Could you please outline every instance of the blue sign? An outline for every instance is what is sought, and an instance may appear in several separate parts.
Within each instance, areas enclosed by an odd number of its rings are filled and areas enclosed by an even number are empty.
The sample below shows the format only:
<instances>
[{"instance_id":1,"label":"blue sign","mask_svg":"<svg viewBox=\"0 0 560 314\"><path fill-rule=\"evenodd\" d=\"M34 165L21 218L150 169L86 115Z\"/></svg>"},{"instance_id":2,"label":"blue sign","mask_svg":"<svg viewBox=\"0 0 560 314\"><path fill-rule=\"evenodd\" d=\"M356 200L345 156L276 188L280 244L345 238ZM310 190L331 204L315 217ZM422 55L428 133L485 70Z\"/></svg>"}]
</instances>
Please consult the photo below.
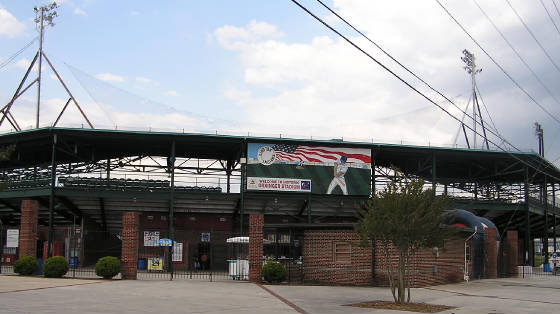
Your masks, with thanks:
<instances>
[{"instance_id":1,"label":"blue sign","mask_svg":"<svg viewBox=\"0 0 560 314\"><path fill-rule=\"evenodd\" d=\"M168 238L163 238L159 240L159 246L172 246L172 240Z\"/></svg>"}]
</instances>

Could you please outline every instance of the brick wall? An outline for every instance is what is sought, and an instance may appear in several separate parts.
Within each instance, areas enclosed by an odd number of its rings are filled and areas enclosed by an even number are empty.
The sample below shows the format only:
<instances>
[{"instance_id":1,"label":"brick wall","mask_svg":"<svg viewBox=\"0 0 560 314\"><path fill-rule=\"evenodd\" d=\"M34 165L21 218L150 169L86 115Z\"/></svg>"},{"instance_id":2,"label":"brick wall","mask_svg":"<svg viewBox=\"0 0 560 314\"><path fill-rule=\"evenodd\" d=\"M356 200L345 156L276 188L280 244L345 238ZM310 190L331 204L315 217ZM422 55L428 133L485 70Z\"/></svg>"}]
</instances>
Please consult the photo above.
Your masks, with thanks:
<instances>
[{"instance_id":1,"label":"brick wall","mask_svg":"<svg viewBox=\"0 0 560 314\"><path fill-rule=\"evenodd\" d=\"M137 266L138 252L139 230L139 212L125 212L122 217L122 238L121 273L123 279L137 279Z\"/></svg>"},{"instance_id":2,"label":"brick wall","mask_svg":"<svg viewBox=\"0 0 560 314\"><path fill-rule=\"evenodd\" d=\"M504 249L504 257L506 264L506 271L508 276L517 276L517 266L522 264L519 263L518 238L518 232L515 230L509 230L506 234L505 244Z\"/></svg>"},{"instance_id":3,"label":"brick wall","mask_svg":"<svg viewBox=\"0 0 560 314\"><path fill-rule=\"evenodd\" d=\"M37 239L38 218L39 206L38 201L34 200L22 200L21 205L21 219L19 245L19 257L28 256L36 257L37 251Z\"/></svg>"},{"instance_id":4,"label":"brick wall","mask_svg":"<svg viewBox=\"0 0 560 314\"><path fill-rule=\"evenodd\" d=\"M370 285L387 286L389 282L385 265L386 261L381 243L377 243L375 249L375 276L373 280L371 270L372 251L370 247L361 247L358 236L351 230L315 230L305 232L304 236L303 251L304 280L313 282L322 283L365 286ZM437 252L432 249L425 249L418 252L412 257L411 278L411 287L421 287L462 281L464 277L465 257L465 241L460 237L445 241L444 248L438 248ZM335 247L339 243L350 243L350 262L337 262L335 254ZM398 254L395 249L390 248L390 261L396 265ZM472 261L470 268L472 273Z\"/></svg>"},{"instance_id":5,"label":"brick wall","mask_svg":"<svg viewBox=\"0 0 560 314\"><path fill-rule=\"evenodd\" d=\"M303 250L304 280L313 282L363 286L371 284L371 247L364 248L359 246L359 238L355 232L347 230L314 230L304 232ZM343 262L337 261L334 252L337 243L346 243L350 244L350 262Z\"/></svg>"},{"instance_id":6,"label":"brick wall","mask_svg":"<svg viewBox=\"0 0 560 314\"><path fill-rule=\"evenodd\" d=\"M410 273L411 287L421 287L458 282L462 281L464 277L465 259L464 261L465 245L464 240L459 238L454 238L445 241L444 247L435 249L432 248L419 250L412 256ZM375 285L382 286L389 286L389 281L386 268L386 260L383 246L378 241L375 252L376 256L375 271ZM391 247L389 261L396 266L398 258L398 254L397 250ZM395 278L396 276L396 267L395 269Z\"/></svg>"},{"instance_id":7,"label":"brick wall","mask_svg":"<svg viewBox=\"0 0 560 314\"><path fill-rule=\"evenodd\" d=\"M484 266L485 274L485 278L493 279L497 279L497 264L498 248L496 238L496 228L487 228L484 230L485 256Z\"/></svg>"},{"instance_id":8,"label":"brick wall","mask_svg":"<svg viewBox=\"0 0 560 314\"><path fill-rule=\"evenodd\" d=\"M250 214L249 219L249 282L261 283L261 272L263 260L263 238L264 214Z\"/></svg>"}]
</instances>

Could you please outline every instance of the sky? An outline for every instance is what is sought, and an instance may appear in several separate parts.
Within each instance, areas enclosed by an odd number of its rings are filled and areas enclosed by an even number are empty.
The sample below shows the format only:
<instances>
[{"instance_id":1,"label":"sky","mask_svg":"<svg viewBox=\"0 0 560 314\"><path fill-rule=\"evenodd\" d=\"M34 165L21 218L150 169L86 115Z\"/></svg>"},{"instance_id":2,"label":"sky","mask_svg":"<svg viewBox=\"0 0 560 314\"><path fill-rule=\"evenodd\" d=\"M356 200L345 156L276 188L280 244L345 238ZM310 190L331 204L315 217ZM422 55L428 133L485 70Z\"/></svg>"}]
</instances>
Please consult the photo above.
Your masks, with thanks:
<instances>
[{"instance_id":1,"label":"sky","mask_svg":"<svg viewBox=\"0 0 560 314\"><path fill-rule=\"evenodd\" d=\"M462 147L466 145L459 123L386 70L307 14L290 0L263 1L251 0L225 1L141 1L60 0L54 26L45 30L44 50L95 128L138 129L324 139ZM546 158L559 164L560 158L560 87L560 10L560 1L488 0L440 1L495 61L507 72L511 79L461 30L436 1L332 0L325 3L421 78L454 102L450 103L424 85L314 0L298 1L408 83L460 120L464 115L456 106L465 109L472 93L470 76L463 67L462 52L465 48L475 55L477 66L483 70L476 77L484 122L521 151L538 150L533 124L538 121L544 128ZM34 42L10 62L4 62L37 37L34 7L49 4L45 1L0 0L0 103L9 102L37 50L38 42ZM68 98L47 64L43 63L40 117L40 126L52 125ZM36 88L32 87L15 102L11 111L23 129L35 126ZM80 127L86 123L71 103L58 125ZM476 5L481 7L527 65L520 60ZM490 136L492 143L502 145L503 140ZM4 122L0 130L10 130L10 125ZM483 142L477 137L477 148ZM36 76L36 67L29 81Z\"/></svg>"}]
</instances>

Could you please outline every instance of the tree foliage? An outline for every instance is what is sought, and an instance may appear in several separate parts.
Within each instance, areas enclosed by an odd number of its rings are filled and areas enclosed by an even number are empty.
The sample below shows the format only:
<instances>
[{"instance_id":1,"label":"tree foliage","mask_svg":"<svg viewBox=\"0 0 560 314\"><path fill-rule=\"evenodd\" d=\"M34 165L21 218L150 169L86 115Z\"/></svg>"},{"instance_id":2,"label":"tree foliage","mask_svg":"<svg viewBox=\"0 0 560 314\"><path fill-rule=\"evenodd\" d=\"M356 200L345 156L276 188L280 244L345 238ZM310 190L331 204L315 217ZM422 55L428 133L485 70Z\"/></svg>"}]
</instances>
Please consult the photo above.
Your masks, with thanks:
<instances>
[{"instance_id":1,"label":"tree foliage","mask_svg":"<svg viewBox=\"0 0 560 314\"><path fill-rule=\"evenodd\" d=\"M360 236L363 244L373 241L382 248L385 260L384 264L386 269L392 294L396 303L410 302L410 267L411 257L419 250L423 248L441 247L444 240L452 236L452 231L448 228L442 228L443 212L451 206L448 198L444 196L436 196L431 189L424 189L424 180L408 178L395 169L395 177L386 187L367 202L359 212L359 220L355 227L356 231ZM395 250L398 256L396 262L392 257L391 250Z\"/></svg>"}]
</instances>

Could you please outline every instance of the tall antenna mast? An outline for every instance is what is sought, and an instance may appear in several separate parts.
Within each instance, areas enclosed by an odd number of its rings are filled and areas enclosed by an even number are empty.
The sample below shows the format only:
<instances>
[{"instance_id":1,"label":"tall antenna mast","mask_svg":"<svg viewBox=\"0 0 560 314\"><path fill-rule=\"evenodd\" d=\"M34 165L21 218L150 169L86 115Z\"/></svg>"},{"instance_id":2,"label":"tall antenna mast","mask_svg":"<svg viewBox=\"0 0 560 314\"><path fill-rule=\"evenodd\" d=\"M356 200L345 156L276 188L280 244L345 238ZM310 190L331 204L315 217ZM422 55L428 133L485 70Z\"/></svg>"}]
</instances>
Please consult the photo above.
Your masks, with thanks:
<instances>
[{"instance_id":1,"label":"tall antenna mast","mask_svg":"<svg viewBox=\"0 0 560 314\"><path fill-rule=\"evenodd\" d=\"M54 23L51 21L59 14L55 11L48 13L49 11L53 10L59 6L54 1L52 4L39 7L33 7L36 14L36 17L34 21L38 24L37 26L39 33L38 67L37 88L37 94L36 117L36 128L39 128L40 116L40 107L41 85L42 61L42 57L43 51L42 47L44 30L45 26L54 26ZM44 25L46 21L47 25Z\"/></svg>"},{"instance_id":2,"label":"tall antenna mast","mask_svg":"<svg viewBox=\"0 0 560 314\"><path fill-rule=\"evenodd\" d=\"M54 26L53 19L58 16L57 12L53 10L59 6L54 1L52 4L34 8L36 15L35 21L39 32L39 48L14 94L11 100L4 106L0 108L0 127L4 121L8 121L13 128L17 131L21 131L21 128L10 110L13 106L14 102L32 86L37 83L36 125L34 126L39 129L40 121L40 109L41 87L42 65L42 59L44 58L48 65L54 73L60 83L67 93L69 97L55 121L51 124L55 128L70 103L73 102L89 126L93 129L93 126L76 100L48 58L43 49L43 40L45 27L50 26ZM36 79L24 86L24 85L36 62L38 62L38 75Z\"/></svg>"},{"instance_id":3,"label":"tall antenna mast","mask_svg":"<svg viewBox=\"0 0 560 314\"><path fill-rule=\"evenodd\" d=\"M476 75L478 74L483 70L477 68L474 54L470 53L468 50L464 49L463 54L464 56L460 58L466 65L463 67L471 77L472 92L473 110L473 148L476 148L477 144L477 121L478 123L477 115L479 117L483 133L483 140L486 145L486 148L489 149L489 145L480 108L476 91Z\"/></svg>"}]
</instances>

